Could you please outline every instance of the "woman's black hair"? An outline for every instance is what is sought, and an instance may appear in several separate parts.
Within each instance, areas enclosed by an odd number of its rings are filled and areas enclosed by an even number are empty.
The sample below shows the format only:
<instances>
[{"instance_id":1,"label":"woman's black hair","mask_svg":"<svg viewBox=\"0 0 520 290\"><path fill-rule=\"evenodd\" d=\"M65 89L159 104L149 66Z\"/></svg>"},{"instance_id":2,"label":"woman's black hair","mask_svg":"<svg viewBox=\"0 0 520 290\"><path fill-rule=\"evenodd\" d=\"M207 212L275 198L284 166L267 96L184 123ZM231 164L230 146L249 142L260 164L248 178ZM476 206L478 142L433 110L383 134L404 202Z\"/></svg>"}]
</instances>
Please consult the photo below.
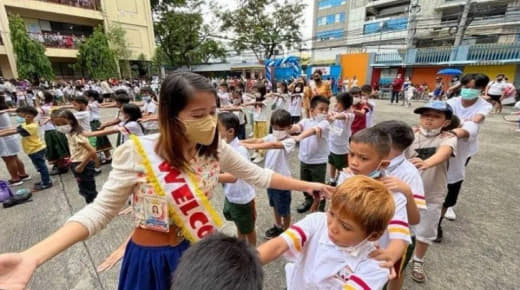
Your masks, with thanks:
<instances>
[{"instance_id":1,"label":"woman's black hair","mask_svg":"<svg viewBox=\"0 0 520 290\"><path fill-rule=\"evenodd\" d=\"M352 106L353 102L353 98L351 94L347 92L343 92L339 94L336 97L337 102L342 104L345 110L349 109Z\"/></svg>"},{"instance_id":2,"label":"woman's black hair","mask_svg":"<svg viewBox=\"0 0 520 290\"><path fill-rule=\"evenodd\" d=\"M124 104L120 110L128 116L128 120L126 120L124 124L126 124L132 121L134 121L138 123L144 133L145 129L139 121L142 117L142 113L140 109L137 105L129 103L130 104Z\"/></svg>"},{"instance_id":3,"label":"woman's black hair","mask_svg":"<svg viewBox=\"0 0 520 290\"><path fill-rule=\"evenodd\" d=\"M182 121L178 119L178 115L187 105L190 99L194 97L197 92L206 92L212 94L215 99L217 98L216 91L209 80L202 76L191 72L171 73L163 82L160 89L159 106L158 110L159 120L160 135L155 149L158 154L174 168L189 170L189 163L184 154L184 149L181 145L189 141L185 134L185 127ZM216 130L211 145L203 145L197 144L197 150L201 156L218 158L217 150L218 148L218 134Z\"/></svg>"},{"instance_id":4,"label":"woman's black hair","mask_svg":"<svg viewBox=\"0 0 520 290\"><path fill-rule=\"evenodd\" d=\"M83 128L80 126L78 121L74 115L70 110L64 109L57 109L59 110L54 110L51 114L51 118L62 118L66 119L69 123L71 127L71 133L74 133L79 134L83 132Z\"/></svg>"},{"instance_id":5,"label":"woman's black hair","mask_svg":"<svg viewBox=\"0 0 520 290\"><path fill-rule=\"evenodd\" d=\"M4 94L0 94L0 110L4 110L9 108L9 107L6 102L5 100L5 96Z\"/></svg>"}]
</instances>

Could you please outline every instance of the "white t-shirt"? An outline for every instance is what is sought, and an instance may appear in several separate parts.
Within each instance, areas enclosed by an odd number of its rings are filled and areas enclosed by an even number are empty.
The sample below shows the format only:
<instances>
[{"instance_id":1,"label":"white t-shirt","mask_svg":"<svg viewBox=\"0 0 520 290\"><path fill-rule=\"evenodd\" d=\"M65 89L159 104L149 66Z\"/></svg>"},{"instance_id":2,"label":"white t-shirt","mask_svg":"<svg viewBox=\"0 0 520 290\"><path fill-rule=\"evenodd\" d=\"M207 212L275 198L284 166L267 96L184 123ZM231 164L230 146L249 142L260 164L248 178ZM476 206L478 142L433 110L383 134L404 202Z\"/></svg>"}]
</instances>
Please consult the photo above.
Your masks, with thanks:
<instances>
[{"instance_id":1,"label":"white t-shirt","mask_svg":"<svg viewBox=\"0 0 520 290\"><path fill-rule=\"evenodd\" d=\"M133 134L137 136L142 136L145 134L144 133L141 126L138 122L134 121L129 121L126 125L124 121L118 125L120 129L121 132L120 137L120 144L124 143L125 142L129 139L129 134Z\"/></svg>"},{"instance_id":2,"label":"white t-shirt","mask_svg":"<svg viewBox=\"0 0 520 290\"><path fill-rule=\"evenodd\" d=\"M88 108L90 112L90 120L100 120L100 105L98 101L93 101L89 103Z\"/></svg>"},{"instance_id":3,"label":"white t-shirt","mask_svg":"<svg viewBox=\"0 0 520 290\"><path fill-rule=\"evenodd\" d=\"M288 99L289 104L288 109L288 110L292 117L300 117L301 115L302 98L302 94L293 94L293 96L290 96Z\"/></svg>"},{"instance_id":4,"label":"white t-shirt","mask_svg":"<svg viewBox=\"0 0 520 290\"><path fill-rule=\"evenodd\" d=\"M90 121L90 112L87 110L83 111L78 111L74 113L74 115L76 118L79 124L85 132L91 132Z\"/></svg>"},{"instance_id":5,"label":"white t-shirt","mask_svg":"<svg viewBox=\"0 0 520 290\"><path fill-rule=\"evenodd\" d=\"M233 111L233 112L239 119L239 123L240 125L244 125L246 122L246 113L243 111L246 110L242 107L241 106L240 111Z\"/></svg>"},{"instance_id":6,"label":"white t-shirt","mask_svg":"<svg viewBox=\"0 0 520 290\"><path fill-rule=\"evenodd\" d=\"M466 121L462 124L462 128L469 132L469 137L463 139L459 138L457 144L457 155L449 159L449 164L447 174L447 180L448 184L452 184L464 180L465 176L465 167L466 161L470 156L469 154L471 145L478 137L479 125L471 121Z\"/></svg>"},{"instance_id":7,"label":"white t-shirt","mask_svg":"<svg viewBox=\"0 0 520 290\"><path fill-rule=\"evenodd\" d=\"M489 86L488 94L495 95L502 95L502 94L505 89L507 85L508 84L504 81L499 82L495 81L492 81Z\"/></svg>"},{"instance_id":8,"label":"white t-shirt","mask_svg":"<svg viewBox=\"0 0 520 290\"><path fill-rule=\"evenodd\" d=\"M484 99L480 98L470 107L463 107L462 104L461 97L457 97L455 98L451 98L446 102L452 107L454 115L458 116L461 122L470 121L475 115L480 114L484 116L488 115L492 108L492 105ZM469 148L468 150L469 156L475 155L478 151L478 138L476 137L470 140ZM478 124L479 128L484 123L482 122Z\"/></svg>"},{"instance_id":9,"label":"white t-shirt","mask_svg":"<svg viewBox=\"0 0 520 290\"><path fill-rule=\"evenodd\" d=\"M329 137L330 125L328 121L324 120L320 122L313 119L305 119L301 120L298 124L300 127L302 132L310 128L317 127L319 126L321 129L321 138L318 138L318 136L314 135L304 139L300 143L300 147L298 156L300 161L306 164L322 164L327 163L328 159L329 151L328 141Z\"/></svg>"},{"instance_id":10,"label":"white t-shirt","mask_svg":"<svg viewBox=\"0 0 520 290\"><path fill-rule=\"evenodd\" d=\"M218 93L218 96L220 101L220 105L221 107L230 105L231 104L230 97L228 92L224 92L222 93Z\"/></svg>"},{"instance_id":11,"label":"white t-shirt","mask_svg":"<svg viewBox=\"0 0 520 290\"><path fill-rule=\"evenodd\" d=\"M144 104L142 108L142 112L144 113L148 113L155 114L157 109L157 107L156 103L152 100L149 102L144 102Z\"/></svg>"},{"instance_id":12,"label":"white t-shirt","mask_svg":"<svg viewBox=\"0 0 520 290\"><path fill-rule=\"evenodd\" d=\"M368 99L367 102L370 106L370 108L367 112L365 116L366 116L366 128L369 128L373 126L373 122L375 107L376 109L376 104L374 100Z\"/></svg>"},{"instance_id":13,"label":"white t-shirt","mask_svg":"<svg viewBox=\"0 0 520 290\"><path fill-rule=\"evenodd\" d=\"M419 209L427 209L424 193L424 185L420 173L416 167L409 161L405 157L404 152L402 154L396 157L391 160L389 165L386 170L386 174L389 176L393 176L398 178L405 183L410 187L416 204Z\"/></svg>"},{"instance_id":14,"label":"white t-shirt","mask_svg":"<svg viewBox=\"0 0 520 290\"><path fill-rule=\"evenodd\" d=\"M279 141L284 145L284 149L274 149L266 150L265 157L265 162L264 167L272 170L282 175L287 176L291 176L291 173L289 164L289 155L296 147L296 141L291 138L287 138L282 140L278 140L271 134L270 134L263 138L264 142L272 142Z\"/></svg>"},{"instance_id":15,"label":"white t-shirt","mask_svg":"<svg viewBox=\"0 0 520 290\"><path fill-rule=\"evenodd\" d=\"M224 193L229 202L237 204L246 204L250 202L254 199L255 195L255 189L249 184L242 179L238 179L235 183L228 183L224 184ZM229 145L245 159L250 160L248 152L246 148L240 145L238 138L235 138Z\"/></svg>"},{"instance_id":16,"label":"white t-shirt","mask_svg":"<svg viewBox=\"0 0 520 290\"><path fill-rule=\"evenodd\" d=\"M289 106L289 100L288 102L289 97L288 94L282 94L279 96L274 96L272 106L273 106L272 110L277 110L282 109L287 111Z\"/></svg>"},{"instance_id":17,"label":"white t-shirt","mask_svg":"<svg viewBox=\"0 0 520 290\"><path fill-rule=\"evenodd\" d=\"M354 114L346 111L343 112L337 113L335 114L346 115L346 119L341 119L332 121L330 125L329 138L329 146L330 152L335 154L342 155L349 153L349 139L351 136L351 126L354 119Z\"/></svg>"},{"instance_id":18,"label":"white t-shirt","mask_svg":"<svg viewBox=\"0 0 520 290\"><path fill-rule=\"evenodd\" d=\"M273 99L269 98L266 98L263 102L262 100L263 105L255 105L254 108L254 121L269 121L271 114L273 102Z\"/></svg>"},{"instance_id":19,"label":"white t-shirt","mask_svg":"<svg viewBox=\"0 0 520 290\"><path fill-rule=\"evenodd\" d=\"M367 242L360 246L358 251L354 251L334 244L328 236L327 217L325 213L313 213L308 215L281 234L289 248L283 255L289 262L285 268L286 272L287 290L314 289L382 289L388 279L389 269L379 266L379 262L368 257L369 253L375 249L373 242Z\"/></svg>"},{"instance_id":20,"label":"white t-shirt","mask_svg":"<svg viewBox=\"0 0 520 290\"><path fill-rule=\"evenodd\" d=\"M51 111L52 107L53 106L49 104L46 104L42 105L40 109L41 109L42 113L38 114L40 126L43 131L55 130L55 128L54 124L50 120L44 124L42 124L42 122L50 118Z\"/></svg>"}]
</instances>

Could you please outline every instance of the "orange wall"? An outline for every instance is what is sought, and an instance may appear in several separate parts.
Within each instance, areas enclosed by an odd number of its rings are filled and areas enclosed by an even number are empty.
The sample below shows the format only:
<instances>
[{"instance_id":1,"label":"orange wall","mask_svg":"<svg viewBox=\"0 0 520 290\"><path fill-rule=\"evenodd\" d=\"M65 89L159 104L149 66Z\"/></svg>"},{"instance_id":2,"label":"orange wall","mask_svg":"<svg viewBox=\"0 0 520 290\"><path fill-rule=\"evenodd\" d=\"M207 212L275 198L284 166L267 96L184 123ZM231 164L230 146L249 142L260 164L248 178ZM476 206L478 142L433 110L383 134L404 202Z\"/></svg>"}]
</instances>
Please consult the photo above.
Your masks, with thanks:
<instances>
[{"instance_id":1,"label":"orange wall","mask_svg":"<svg viewBox=\"0 0 520 290\"><path fill-rule=\"evenodd\" d=\"M353 76L357 76L358 84L360 86L369 82L370 81L366 79L367 73L369 66L369 53L356 53L354 54L344 54L340 56L340 63L342 70L342 79L348 77L349 80L351 80Z\"/></svg>"},{"instance_id":2,"label":"orange wall","mask_svg":"<svg viewBox=\"0 0 520 290\"><path fill-rule=\"evenodd\" d=\"M411 80L413 84L418 86L426 82L431 92L435 86L435 79L437 76L437 72L443 67L422 67L420 68L413 68L411 76ZM452 78L451 76L441 76L443 79L443 83L445 84L445 88L448 86Z\"/></svg>"}]
</instances>

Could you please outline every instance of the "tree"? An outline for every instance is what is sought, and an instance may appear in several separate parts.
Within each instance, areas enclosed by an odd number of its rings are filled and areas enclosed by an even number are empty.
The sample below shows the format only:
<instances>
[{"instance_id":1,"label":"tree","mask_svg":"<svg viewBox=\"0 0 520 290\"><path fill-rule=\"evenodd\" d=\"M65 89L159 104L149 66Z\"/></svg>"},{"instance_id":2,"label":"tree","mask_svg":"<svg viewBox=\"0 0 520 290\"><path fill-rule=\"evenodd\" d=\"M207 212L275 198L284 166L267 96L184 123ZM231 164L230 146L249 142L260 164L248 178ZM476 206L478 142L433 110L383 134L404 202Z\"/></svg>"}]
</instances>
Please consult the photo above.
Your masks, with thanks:
<instances>
[{"instance_id":1,"label":"tree","mask_svg":"<svg viewBox=\"0 0 520 290\"><path fill-rule=\"evenodd\" d=\"M160 45L161 53L166 59L168 65L177 66L186 65L189 69L194 64L209 60L211 58L225 58L225 51L222 47L219 42L209 38L209 27L203 24L203 20L200 12L167 11L162 13L160 20L155 23L155 33Z\"/></svg>"},{"instance_id":2,"label":"tree","mask_svg":"<svg viewBox=\"0 0 520 290\"><path fill-rule=\"evenodd\" d=\"M84 42L80 45L76 63L74 65L74 70L82 71L88 77L96 79L106 79L112 77L118 76L116 59L113 51L109 46L108 40L101 27L97 26L94 30L93 34Z\"/></svg>"},{"instance_id":3,"label":"tree","mask_svg":"<svg viewBox=\"0 0 520 290\"><path fill-rule=\"evenodd\" d=\"M129 45L126 39L126 31L118 24L111 24L106 34L109 44L110 48L113 50L116 62L118 66L118 71L121 71L122 76L125 78L131 78L131 73L130 62L131 52L129 48L128 49Z\"/></svg>"},{"instance_id":4,"label":"tree","mask_svg":"<svg viewBox=\"0 0 520 290\"><path fill-rule=\"evenodd\" d=\"M50 60L45 54L45 47L40 43L30 38L27 33L23 20L17 15L9 15L9 22L10 36L16 58L16 63L18 71L19 77L37 82L40 78L44 78L48 80L54 79L54 74Z\"/></svg>"},{"instance_id":5,"label":"tree","mask_svg":"<svg viewBox=\"0 0 520 290\"><path fill-rule=\"evenodd\" d=\"M234 48L238 52L245 50L251 50L260 62L273 56L277 49L284 47L288 49L294 47L298 47L301 41L301 34L300 29L303 22L303 11L306 5L300 2L292 3L286 0L282 4L277 0L240 0L240 7L233 10L225 10L217 13L222 22L221 30L232 32L235 37L231 43Z\"/></svg>"}]
</instances>

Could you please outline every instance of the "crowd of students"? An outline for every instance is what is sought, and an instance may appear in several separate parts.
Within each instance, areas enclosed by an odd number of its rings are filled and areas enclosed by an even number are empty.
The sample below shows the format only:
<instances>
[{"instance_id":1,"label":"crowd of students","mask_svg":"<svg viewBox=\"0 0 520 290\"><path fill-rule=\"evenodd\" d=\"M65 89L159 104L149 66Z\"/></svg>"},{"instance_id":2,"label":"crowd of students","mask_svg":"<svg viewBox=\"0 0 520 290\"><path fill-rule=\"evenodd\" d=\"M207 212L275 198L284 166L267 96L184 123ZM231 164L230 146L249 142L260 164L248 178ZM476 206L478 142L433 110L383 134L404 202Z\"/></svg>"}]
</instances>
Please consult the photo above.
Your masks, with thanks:
<instances>
[{"instance_id":1,"label":"crowd of students","mask_svg":"<svg viewBox=\"0 0 520 290\"><path fill-rule=\"evenodd\" d=\"M298 150L300 179L304 181L326 183L336 188L330 197L316 192L305 192L305 201L296 208L299 213L312 212L295 224L291 219L291 191L267 188L269 206L273 209L273 227L264 230L268 240L252 252L246 245L257 246L255 189L245 181L227 172L221 172L217 179L223 184L225 197L223 216L237 226L238 240L222 235L214 235L200 242L184 253L173 279L172 289L204 289L218 285L237 285L238 289L261 289L263 276L260 264L266 264L283 255L287 258L286 277L288 289L382 289L402 289L404 267L410 262L412 280L422 283L428 278L425 269L427 249L435 242L441 242L443 237L442 222L447 210L456 204L470 159L478 152L478 132L492 107L483 97L490 81L484 74L466 74L461 79L460 94L446 101L434 100L415 109L417 124L412 126L397 120L373 123L376 105L372 88L368 85L350 87L348 91L333 96L329 85L317 70L309 83L304 77L288 83L280 82L270 89L267 82L255 81L238 87L228 82L217 83L218 127L220 138L247 160L262 164L265 168L285 176L298 176L289 163L289 154ZM41 181L34 189L41 190L52 186L46 163L54 164L56 173L62 173L69 167L78 181L79 192L88 204L96 198L95 176L102 164L110 163L111 142L105 136L118 133L118 145L124 143L130 135L142 136L156 131L157 109L158 100L153 89L145 87L139 89L144 101L133 100L128 90L117 89L103 102L103 91L90 88L75 96L70 105L58 105L56 93L43 91L44 99L40 107L24 106L11 110L0 93L0 131L1 141L9 145L9 152L2 155L11 175L10 185L20 184L29 178L19 159L8 161L3 155L17 153L16 139L7 136L20 135L23 149L41 175ZM99 109L113 107L119 109L113 120L101 123ZM5 114L16 112L21 119L19 126L11 128ZM44 130L45 142L37 135L40 127ZM207 266L216 262L223 267ZM246 134L250 125L251 136Z\"/></svg>"}]
</instances>

